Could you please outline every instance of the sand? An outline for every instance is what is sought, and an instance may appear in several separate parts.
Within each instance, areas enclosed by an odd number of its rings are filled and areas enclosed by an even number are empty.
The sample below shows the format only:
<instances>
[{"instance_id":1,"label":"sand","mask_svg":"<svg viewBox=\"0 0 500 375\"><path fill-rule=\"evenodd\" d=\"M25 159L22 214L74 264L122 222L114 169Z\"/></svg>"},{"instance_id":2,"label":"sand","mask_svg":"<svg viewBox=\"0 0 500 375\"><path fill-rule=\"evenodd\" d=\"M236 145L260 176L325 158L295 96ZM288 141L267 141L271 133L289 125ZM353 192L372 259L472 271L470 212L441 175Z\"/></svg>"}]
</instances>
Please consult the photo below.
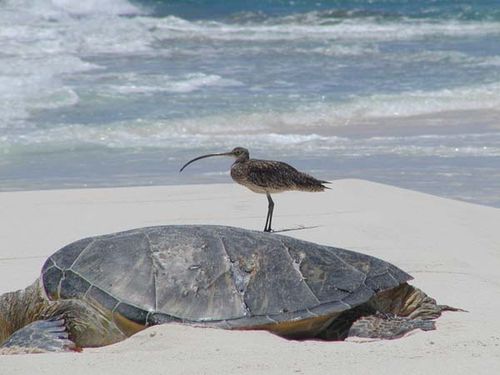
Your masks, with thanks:
<instances>
[{"instance_id":1,"label":"sand","mask_svg":"<svg viewBox=\"0 0 500 375\"><path fill-rule=\"evenodd\" d=\"M44 354L0 356L0 374L52 374L69 372L73 375L93 373L118 374L323 374L390 373L493 374L500 370L500 209L460 202L361 180L337 180L332 185L332 190L324 193L287 193L275 196L274 229L305 228L282 233L319 243L343 247L373 255L395 264L415 277L414 284L442 303L462 308L469 312L447 312L437 322L437 330L429 332L418 331L402 339L367 343L347 342L288 341L266 332L241 332L167 325L150 328L121 343L99 349L86 349L81 353ZM267 199L234 184L203 185L19 192L0 193L0 293L25 287L35 279L46 257L62 246L81 237L152 225L189 223L222 224L260 230L264 227Z\"/></svg>"}]
</instances>

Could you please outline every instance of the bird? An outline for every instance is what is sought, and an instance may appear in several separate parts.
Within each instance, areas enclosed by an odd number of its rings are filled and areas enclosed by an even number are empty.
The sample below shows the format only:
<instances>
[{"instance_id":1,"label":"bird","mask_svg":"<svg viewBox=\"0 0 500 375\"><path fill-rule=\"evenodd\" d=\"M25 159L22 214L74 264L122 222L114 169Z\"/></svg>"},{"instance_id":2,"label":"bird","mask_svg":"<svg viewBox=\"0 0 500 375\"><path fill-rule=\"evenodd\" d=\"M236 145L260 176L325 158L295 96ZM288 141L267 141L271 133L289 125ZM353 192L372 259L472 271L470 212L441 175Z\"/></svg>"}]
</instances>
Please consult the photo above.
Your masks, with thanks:
<instances>
[{"instance_id":1,"label":"bird","mask_svg":"<svg viewBox=\"0 0 500 375\"><path fill-rule=\"evenodd\" d=\"M190 164L200 159L217 156L233 156L235 160L231 167L230 173L232 178L235 182L244 186L255 193L266 194L268 202L268 209L264 232L273 232L271 225L274 208L274 202L271 197L271 194L287 191L297 191L320 192L330 188L324 185L330 183L329 181L319 180L305 173L299 171L290 165L280 161L251 159L248 149L241 147L236 147L228 152L216 153L208 154L196 157L183 165L179 172L181 172Z\"/></svg>"}]
</instances>

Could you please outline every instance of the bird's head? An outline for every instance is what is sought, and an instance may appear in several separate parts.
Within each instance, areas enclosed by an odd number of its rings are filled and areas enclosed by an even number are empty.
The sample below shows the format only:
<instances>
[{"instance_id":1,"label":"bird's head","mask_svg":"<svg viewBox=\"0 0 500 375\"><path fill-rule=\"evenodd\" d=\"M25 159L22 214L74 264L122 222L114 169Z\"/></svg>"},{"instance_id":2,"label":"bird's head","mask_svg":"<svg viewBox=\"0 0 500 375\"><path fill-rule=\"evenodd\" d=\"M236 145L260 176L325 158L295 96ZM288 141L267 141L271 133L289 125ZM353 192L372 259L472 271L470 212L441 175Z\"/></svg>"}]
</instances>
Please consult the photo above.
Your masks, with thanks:
<instances>
[{"instance_id":1,"label":"bird's head","mask_svg":"<svg viewBox=\"0 0 500 375\"><path fill-rule=\"evenodd\" d=\"M231 151L228 153L233 156L237 159L243 158L244 159L249 159L249 153L248 149L241 147L236 147Z\"/></svg>"},{"instance_id":2,"label":"bird's head","mask_svg":"<svg viewBox=\"0 0 500 375\"><path fill-rule=\"evenodd\" d=\"M235 147L234 149L228 152L220 153L216 153L204 155L195 158L187 162L180 170L181 173L185 168L186 167L193 162L198 160L201 159L214 156L231 156L235 157L237 161L244 161L249 159L249 153L248 149L241 147Z\"/></svg>"}]
</instances>

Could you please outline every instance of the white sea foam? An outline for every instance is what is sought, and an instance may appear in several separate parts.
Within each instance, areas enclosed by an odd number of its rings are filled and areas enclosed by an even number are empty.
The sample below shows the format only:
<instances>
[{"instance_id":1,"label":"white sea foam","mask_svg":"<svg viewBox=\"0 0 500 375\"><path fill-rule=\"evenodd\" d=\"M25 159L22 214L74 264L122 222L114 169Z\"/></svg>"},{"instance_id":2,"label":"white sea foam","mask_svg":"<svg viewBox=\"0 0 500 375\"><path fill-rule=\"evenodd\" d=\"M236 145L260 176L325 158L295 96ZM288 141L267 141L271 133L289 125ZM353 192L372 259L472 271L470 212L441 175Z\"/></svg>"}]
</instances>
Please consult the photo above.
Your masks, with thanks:
<instances>
[{"instance_id":1,"label":"white sea foam","mask_svg":"<svg viewBox=\"0 0 500 375\"><path fill-rule=\"evenodd\" d=\"M232 24L210 21L191 22L173 16L161 18L147 17L144 11L126 0L114 0L105 2L65 0L8 0L0 4L0 42L1 50L0 69L3 85L0 91L0 113L3 127L7 127L12 120L17 126L28 118L33 108L41 108L52 99L56 99L47 108L70 105L79 101L77 92L63 82L66 76L100 67L85 60L97 55L124 54L131 56L157 56L168 53L168 47L161 49L152 46L158 41L175 39L178 43L185 39L238 41L243 40L270 41L312 39L324 43L309 50L300 46L273 46L269 48L283 48L282 54L290 51L336 56L356 56L368 53L378 53L378 49L370 41L391 40L426 37L500 34L500 24L492 22L477 22L400 20L392 22L366 18L349 18L325 22L325 17L314 12L304 17L288 17L277 23ZM342 109L318 108L319 115L310 119L300 114L309 112L308 108L300 109L299 117L302 123L331 123L337 118L346 119L356 115L370 116L403 115L434 111L443 109L492 107L498 103L494 93L476 92L472 90L430 93L416 93L394 97L386 96L361 98ZM214 74L198 72L191 76L155 78L157 82L148 82L147 75L129 82L108 85L102 89L123 94L157 92L188 93L204 87L220 85L239 85L237 80L225 78L223 72ZM470 58L451 53L449 59L459 59L478 66L498 65L498 57ZM277 123L295 123L297 115L276 115ZM419 56L428 60L434 58L445 60L446 56ZM244 48L256 48L256 55L262 50L257 46L249 46ZM417 104L409 108L409 101ZM193 53L188 48L183 53ZM135 17L119 17L125 14ZM363 43L351 43L354 39ZM472 100L466 98L470 93Z\"/></svg>"},{"instance_id":2,"label":"white sea foam","mask_svg":"<svg viewBox=\"0 0 500 375\"><path fill-rule=\"evenodd\" d=\"M96 85L96 92L112 95L154 94L160 92L185 94L211 87L241 86L243 81L226 78L224 72L197 69L190 73L168 74L145 74L102 71L103 67L87 61L93 57L123 55L137 57L167 55L173 40L183 54L198 53L197 48L183 48L185 40L195 41L200 48L210 44L202 41L316 41L322 43L310 49L301 44L273 43L269 44L236 43L238 48L254 48L256 55L267 48L275 48L279 53L298 52L335 56L355 56L380 53L374 42L452 36L500 35L500 23L450 20L438 21L401 19L396 21L351 17L331 20L314 13L301 17L289 17L277 22L235 24L210 21L188 21L173 16L161 18L147 17L144 11L126 0L99 1L41 0L8 1L0 3L0 104L1 128L27 127L37 129L35 124L27 120L38 110L70 106L79 102L78 91L65 80L93 70L93 78L114 76L114 81ZM145 131L133 124L106 127L53 124L53 128L30 133L18 140L15 135L3 137L3 143L10 141L14 144L56 143L59 139L77 144L97 142L110 147L160 146L171 139L193 139L201 144L213 141L221 143L225 136L233 141L241 137L262 137L277 144L301 144L321 143L322 139L304 140L292 134L303 132L304 128L326 128L345 124L354 119L398 117L466 109L487 109L500 107L500 82L481 85L429 91L407 91L402 93L355 96L341 102L295 103L289 108L279 108L233 111L222 108L217 116L170 120L162 124L155 124ZM401 55L401 62L445 62L483 66L498 66L498 57L472 57L456 51L433 51ZM154 44L165 41L163 49ZM150 129L162 129L157 134ZM149 139L140 137L142 131ZM116 140L106 143L107 138Z\"/></svg>"},{"instance_id":3,"label":"white sea foam","mask_svg":"<svg viewBox=\"0 0 500 375\"><path fill-rule=\"evenodd\" d=\"M91 147L102 147L110 149L168 149L174 154L180 150L192 150L207 149L224 151L238 145L244 145L252 149L266 149L281 150L285 153L302 152L313 154L327 152L331 155L337 153L343 157L354 157L391 154L406 156L473 157L500 157L500 141L499 134L493 133L403 136L385 136L358 138L293 133L285 134L258 132L251 134L243 131L227 133L217 132L201 132L195 133L187 132L185 128L169 121L150 122L138 120L132 123L122 122L101 126L66 125L44 130L37 130L22 134L0 136L0 153L7 154L23 153L29 150L76 150Z\"/></svg>"},{"instance_id":4,"label":"white sea foam","mask_svg":"<svg viewBox=\"0 0 500 375\"><path fill-rule=\"evenodd\" d=\"M118 95L137 94L152 94L160 92L181 93L189 93L207 87L219 86L221 87L238 86L242 85L240 81L225 79L218 75L197 72L195 73L190 73L175 77L167 74L157 75L139 75L135 73L129 73L117 75L109 74L102 74L102 78L111 78L119 84L112 84L106 85L100 89L100 93L105 93L109 95L120 94Z\"/></svg>"},{"instance_id":5,"label":"white sea foam","mask_svg":"<svg viewBox=\"0 0 500 375\"><path fill-rule=\"evenodd\" d=\"M15 128L33 126L26 121L34 110L55 108L72 105L78 103L78 96L74 89L64 83L64 78L70 75L100 68L98 65L87 62L83 56L89 54L148 50L150 40L140 21L136 22L117 16L124 14L139 14L143 12L124 0L114 0L105 2L91 1L84 2L64 0L30 0L18 1L8 0L0 4L0 95L0 128ZM72 17L84 15L88 17L78 18Z\"/></svg>"},{"instance_id":6,"label":"white sea foam","mask_svg":"<svg viewBox=\"0 0 500 375\"><path fill-rule=\"evenodd\" d=\"M50 2L56 7L70 14L80 16L84 15L101 14L124 15L135 15L144 14L145 11L125 0L108 0L104 1L98 0L87 0L83 1L75 0L51 0Z\"/></svg>"},{"instance_id":7,"label":"white sea foam","mask_svg":"<svg viewBox=\"0 0 500 375\"><path fill-rule=\"evenodd\" d=\"M425 50L412 53L402 53L395 55L390 55L393 60L397 55L397 62L402 65L409 63L415 64L416 63L432 63L453 64L455 65L480 67L500 66L500 56L474 56L454 50Z\"/></svg>"},{"instance_id":8,"label":"white sea foam","mask_svg":"<svg viewBox=\"0 0 500 375\"><path fill-rule=\"evenodd\" d=\"M267 124L270 129L277 129L284 126L290 129L299 129L305 127L327 127L347 125L351 121L386 118L401 118L419 115L465 110L494 110L500 108L500 81L495 83L430 91L409 91L396 94L376 94L368 96L356 96L347 101L334 103L327 103L321 102L299 106L293 111L276 114L270 118L263 117L258 120ZM249 123L248 119L243 119L243 123Z\"/></svg>"},{"instance_id":9,"label":"white sea foam","mask_svg":"<svg viewBox=\"0 0 500 375\"><path fill-rule=\"evenodd\" d=\"M134 121L113 123L106 125L56 125L52 128L31 132L20 137L14 136L2 138L4 150L9 144L26 146L45 143L49 148L59 143L64 147L70 144L77 145L93 144L113 148L155 147L194 148L211 146L226 147L239 143L258 145L262 144L333 149L339 149L343 146L340 138L325 136L332 127L348 125L350 121L369 119L398 118L447 111L487 109L498 109L500 105L500 83L479 86L427 92L408 92L397 95L376 95L354 98L346 103L334 103L308 104L291 111L270 111L247 113L230 113L226 112L213 116L158 120L139 119ZM151 86L133 86L135 75L127 75L127 85L109 88L110 92L116 94L146 93L150 90L156 92L160 90L182 92L197 90L207 84L220 84L221 78L197 74L193 74L178 82L167 77L153 85L156 78L152 77ZM38 106L50 106L50 102L71 104L71 100L76 100L69 92L61 91L59 101L54 98ZM497 149L472 149L471 154L496 154ZM394 148L393 152L404 152L410 154L413 146L408 144L400 150ZM424 152L426 138L414 139L421 143L416 152ZM443 153L454 154L452 146L443 149ZM349 141L343 151L352 150L352 140ZM382 151L387 149L380 138L372 141L383 145ZM321 131L321 135L308 132L308 128ZM389 143L394 141L390 138L383 138ZM399 137L396 144L405 140ZM10 104L17 103L13 99ZM465 153L464 148L459 151Z\"/></svg>"},{"instance_id":10,"label":"white sea foam","mask_svg":"<svg viewBox=\"0 0 500 375\"><path fill-rule=\"evenodd\" d=\"M389 21L382 22L365 18L355 19L347 19L331 25L291 23L287 24L253 24L237 25L211 21L201 21L191 22L171 16L158 20L154 31L158 38L170 39L175 38L227 40L264 41L295 40L299 39L312 40L343 40L348 41L365 40L380 41L418 39L433 37L455 37L489 35L500 35L500 26L498 22L449 20L437 22L426 20L402 19L393 22Z\"/></svg>"},{"instance_id":11,"label":"white sea foam","mask_svg":"<svg viewBox=\"0 0 500 375\"><path fill-rule=\"evenodd\" d=\"M500 108L500 82L488 84L431 91L410 91L397 94L380 94L354 97L348 101L333 103L318 103L304 104L291 111L267 113L253 113L248 115L232 116L225 118L218 117L207 120L212 124L221 126L224 132L230 132L235 123L239 125L238 129L253 129L253 131L280 131L280 129L287 129L292 132L307 128L326 128L346 125L350 122L365 119L398 118L444 112L466 110L484 110ZM193 131L203 131L201 126L195 125ZM213 131L217 131L217 127L206 126Z\"/></svg>"},{"instance_id":12,"label":"white sea foam","mask_svg":"<svg viewBox=\"0 0 500 375\"><path fill-rule=\"evenodd\" d=\"M77 95L74 90L69 87L57 84L50 75L48 76L38 74L26 77L19 76L0 77L0 113L2 116L2 121L0 121L0 128L9 128L35 126L29 124L24 120L28 118L33 111L39 109L52 109L76 104L79 100Z\"/></svg>"},{"instance_id":13,"label":"white sea foam","mask_svg":"<svg viewBox=\"0 0 500 375\"><path fill-rule=\"evenodd\" d=\"M500 81L495 83L446 89L431 91L412 91L389 95L373 95L369 97L363 97L348 103L339 110L335 111L335 115L346 119L354 116L374 118L387 117L401 117L459 110L496 109L500 107Z\"/></svg>"}]
</instances>

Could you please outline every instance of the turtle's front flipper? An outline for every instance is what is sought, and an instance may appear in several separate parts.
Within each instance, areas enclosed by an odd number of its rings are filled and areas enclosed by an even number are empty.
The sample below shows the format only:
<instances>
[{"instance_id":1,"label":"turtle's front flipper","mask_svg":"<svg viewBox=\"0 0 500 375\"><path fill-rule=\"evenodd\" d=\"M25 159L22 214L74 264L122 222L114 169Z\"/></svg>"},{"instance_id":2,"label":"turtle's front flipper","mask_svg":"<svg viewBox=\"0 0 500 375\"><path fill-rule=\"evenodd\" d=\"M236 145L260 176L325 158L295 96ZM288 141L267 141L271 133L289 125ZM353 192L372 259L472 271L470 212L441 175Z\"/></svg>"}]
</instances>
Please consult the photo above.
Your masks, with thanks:
<instances>
[{"instance_id":1,"label":"turtle's front flipper","mask_svg":"<svg viewBox=\"0 0 500 375\"><path fill-rule=\"evenodd\" d=\"M349 338L376 339L392 339L399 338L416 329L427 331L435 329L435 322L430 320L414 319L396 316L391 314L383 314L379 313L373 315L365 316L355 321L349 330L347 336Z\"/></svg>"},{"instance_id":2,"label":"turtle's front flipper","mask_svg":"<svg viewBox=\"0 0 500 375\"><path fill-rule=\"evenodd\" d=\"M0 354L29 353L54 352L68 351L76 349L75 345L68 337L68 333L65 324L64 318L54 318L47 320L39 320L31 323L19 330L13 333L0 348Z\"/></svg>"}]
</instances>

